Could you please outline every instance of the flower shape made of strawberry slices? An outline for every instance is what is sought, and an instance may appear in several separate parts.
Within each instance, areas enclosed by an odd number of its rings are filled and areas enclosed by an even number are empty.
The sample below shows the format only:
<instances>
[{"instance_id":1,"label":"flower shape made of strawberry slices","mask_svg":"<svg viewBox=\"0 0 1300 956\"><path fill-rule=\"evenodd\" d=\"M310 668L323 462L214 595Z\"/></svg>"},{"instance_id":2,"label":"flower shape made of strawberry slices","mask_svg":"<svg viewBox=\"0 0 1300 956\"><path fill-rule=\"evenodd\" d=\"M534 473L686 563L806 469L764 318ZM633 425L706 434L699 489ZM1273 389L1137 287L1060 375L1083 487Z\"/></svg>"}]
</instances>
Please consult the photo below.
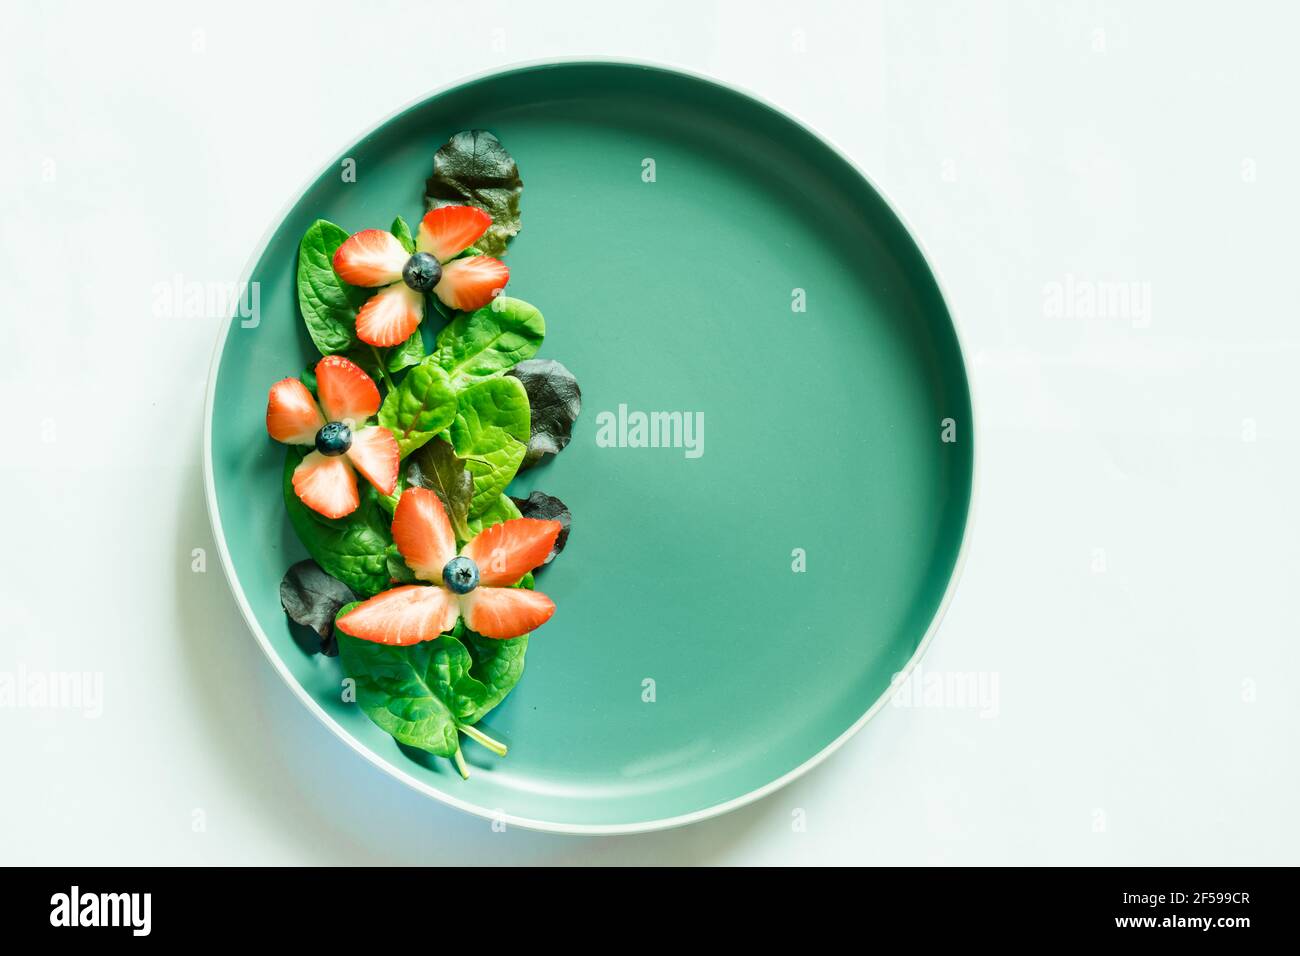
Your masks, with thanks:
<instances>
[{"instance_id":1,"label":"flower shape made of strawberry slices","mask_svg":"<svg viewBox=\"0 0 1300 956\"><path fill-rule=\"evenodd\" d=\"M493 223L490 215L474 206L450 205L429 211L420 223L415 252L410 254L394 234L381 229L369 229L353 234L338 247L332 260L335 273L348 284L363 287L380 287L380 291L367 300L356 317L356 334L363 342L380 347L396 346L409 338L424 317L424 294L431 291L444 304L454 310L471 311L487 305L505 287L510 273L507 266L493 257L478 255L454 258L478 240Z\"/></svg>"},{"instance_id":2,"label":"flower shape made of strawberry slices","mask_svg":"<svg viewBox=\"0 0 1300 956\"><path fill-rule=\"evenodd\" d=\"M398 443L388 428L364 423L378 413L381 403L376 384L358 365L340 355L322 357L315 368L319 404L299 378L285 378L271 387L267 407L267 431L274 440L287 444L315 446L296 467L291 480L296 494L305 505L327 518L340 518L354 511L360 503L355 474L358 470L378 491L390 496L396 488L400 456Z\"/></svg>"},{"instance_id":3,"label":"flower shape made of strawberry slices","mask_svg":"<svg viewBox=\"0 0 1300 956\"><path fill-rule=\"evenodd\" d=\"M551 617L556 607L547 596L527 588L513 587L524 575L544 563L563 525L556 521L517 517L492 526L475 536L457 553L455 536L441 499L431 490L411 486L402 493L395 510L392 531L394 543L417 579L429 583L394 587L363 602L337 620L337 627L353 637L379 643L406 645L435 639L454 628L458 617L463 617L467 627L485 637L500 639L514 638L536 629Z\"/></svg>"}]
</instances>

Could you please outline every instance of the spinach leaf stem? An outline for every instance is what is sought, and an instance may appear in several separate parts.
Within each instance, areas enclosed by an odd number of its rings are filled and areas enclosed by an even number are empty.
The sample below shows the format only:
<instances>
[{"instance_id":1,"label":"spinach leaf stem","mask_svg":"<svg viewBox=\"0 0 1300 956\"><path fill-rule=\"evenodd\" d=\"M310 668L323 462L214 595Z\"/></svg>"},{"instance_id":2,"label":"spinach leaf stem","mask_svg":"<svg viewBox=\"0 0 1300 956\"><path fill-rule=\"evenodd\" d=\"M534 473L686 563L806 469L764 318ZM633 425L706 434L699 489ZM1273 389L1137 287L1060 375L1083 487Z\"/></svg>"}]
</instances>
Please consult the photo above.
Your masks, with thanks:
<instances>
[{"instance_id":1,"label":"spinach leaf stem","mask_svg":"<svg viewBox=\"0 0 1300 956\"><path fill-rule=\"evenodd\" d=\"M458 724L459 729L469 737L491 751L498 756L502 757L506 756L508 748L503 744L490 737L475 726L466 724Z\"/></svg>"},{"instance_id":2,"label":"spinach leaf stem","mask_svg":"<svg viewBox=\"0 0 1300 956\"><path fill-rule=\"evenodd\" d=\"M386 362L376 346L371 345L370 348L375 357L382 377L389 392L393 391L395 387L386 366Z\"/></svg>"}]
</instances>

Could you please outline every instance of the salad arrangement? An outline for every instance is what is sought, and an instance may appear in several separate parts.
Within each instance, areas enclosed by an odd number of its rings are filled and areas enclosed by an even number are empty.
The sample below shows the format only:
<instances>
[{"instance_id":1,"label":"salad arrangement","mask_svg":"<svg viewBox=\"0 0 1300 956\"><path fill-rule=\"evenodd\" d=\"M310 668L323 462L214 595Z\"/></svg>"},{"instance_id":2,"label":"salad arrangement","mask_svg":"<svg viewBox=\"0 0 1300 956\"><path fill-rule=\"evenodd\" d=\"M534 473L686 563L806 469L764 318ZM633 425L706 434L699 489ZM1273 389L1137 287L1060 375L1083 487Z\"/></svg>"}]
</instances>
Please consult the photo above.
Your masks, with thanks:
<instances>
[{"instance_id":1,"label":"salad arrangement","mask_svg":"<svg viewBox=\"0 0 1300 956\"><path fill-rule=\"evenodd\" d=\"M282 490L290 523L311 557L290 567L280 585L281 603L291 620L314 631L321 653L337 657L356 701L370 719L404 745L450 759L465 777L462 735L503 757L507 750L477 725L520 681L530 633L550 620L556 605L535 586L535 573L564 550L572 517L561 500L539 491L522 500L506 493L515 474L564 449L581 407L581 392L572 374L559 361L534 359L544 338L545 322L538 308L503 293L511 273L501 257L521 227L519 204L523 184L514 160L491 132L459 132L437 151L425 192L426 211L414 234L400 215L388 229L366 228L354 233L323 219L311 224L300 244L297 277L299 305L309 336L322 356L297 377L284 378L269 389L266 421L269 437L287 446Z\"/></svg>"}]
</instances>

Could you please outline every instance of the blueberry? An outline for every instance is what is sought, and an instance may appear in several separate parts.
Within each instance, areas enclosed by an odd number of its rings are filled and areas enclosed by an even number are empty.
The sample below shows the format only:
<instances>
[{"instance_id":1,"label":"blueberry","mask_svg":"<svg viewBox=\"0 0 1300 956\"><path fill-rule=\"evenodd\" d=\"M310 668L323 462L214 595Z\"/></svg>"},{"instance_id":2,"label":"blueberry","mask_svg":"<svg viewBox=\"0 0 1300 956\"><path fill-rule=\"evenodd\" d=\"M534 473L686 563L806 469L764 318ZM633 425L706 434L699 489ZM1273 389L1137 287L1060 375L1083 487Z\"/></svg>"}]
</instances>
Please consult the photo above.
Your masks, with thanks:
<instances>
[{"instance_id":1,"label":"blueberry","mask_svg":"<svg viewBox=\"0 0 1300 956\"><path fill-rule=\"evenodd\" d=\"M329 457L339 456L347 452L352 444L352 430L345 422L329 422L318 431L315 440L315 448L322 454Z\"/></svg>"},{"instance_id":2,"label":"blueberry","mask_svg":"<svg viewBox=\"0 0 1300 956\"><path fill-rule=\"evenodd\" d=\"M418 252L410 257L403 269L403 278L408 287L418 292L428 292L439 282L442 276L442 267L434 256L423 252Z\"/></svg>"},{"instance_id":3,"label":"blueberry","mask_svg":"<svg viewBox=\"0 0 1300 956\"><path fill-rule=\"evenodd\" d=\"M474 561L464 556L459 556L450 560L443 569L442 576L444 584L453 592L459 594L465 594L473 590L478 584L480 579L479 570Z\"/></svg>"}]
</instances>

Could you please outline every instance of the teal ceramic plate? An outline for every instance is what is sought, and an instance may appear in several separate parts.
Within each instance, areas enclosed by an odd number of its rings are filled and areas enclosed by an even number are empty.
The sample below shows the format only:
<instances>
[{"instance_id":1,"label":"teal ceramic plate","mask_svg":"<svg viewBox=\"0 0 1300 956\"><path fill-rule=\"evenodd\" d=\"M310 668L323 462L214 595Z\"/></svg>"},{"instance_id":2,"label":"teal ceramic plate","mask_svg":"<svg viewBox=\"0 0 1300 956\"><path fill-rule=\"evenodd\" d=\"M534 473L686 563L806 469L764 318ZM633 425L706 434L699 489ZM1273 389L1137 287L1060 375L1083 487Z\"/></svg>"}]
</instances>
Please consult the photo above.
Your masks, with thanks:
<instances>
[{"instance_id":1,"label":"teal ceramic plate","mask_svg":"<svg viewBox=\"0 0 1300 956\"><path fill-rule=\"evenodd\" d=\"M248 279L260 283L260 322L252 329L233 319L218 345L207 411L207 489L214 530L234 593L257 640L303 702L359 753L405 782L451 805L525 826L572 832L634 832L703 819L768 793L825 757L865 722L923 650L949 598L966 540L972 496L974 449L971 398L954 322L930 265L898 215L862 173L823 140L773 107L718 83L667 69L615 62L567 62L526 66L465 82L402 110L343 151L290 207L254 259ZM397 213L416 223L434 150L459 129L493 130L517 160L524 179L523 229L509 250L510 293L538 305L548 326L540 357L558 358L578 376L585 403L570 447L548 463L519 475L510 493L542 489L565 500L575 516L567 550L538 580L560 609L529 644L526 675L483 726L511 747L505 760L467 744L473 776L463 782L447 760L413 758L341 696L337 661L306 653L294 640L278 601L278 584L287 566L305 556L286 519L280 488L283 449L266 438L266 389L316 355L299 319L294 286L297 243L310 222L321 216L352 230L386 226ZM618 425L638 412L679 412L704 425L690 447L624 447ZM339 175L344 159L355 160L356 182Z\"/></svg>"}]
</instances>

